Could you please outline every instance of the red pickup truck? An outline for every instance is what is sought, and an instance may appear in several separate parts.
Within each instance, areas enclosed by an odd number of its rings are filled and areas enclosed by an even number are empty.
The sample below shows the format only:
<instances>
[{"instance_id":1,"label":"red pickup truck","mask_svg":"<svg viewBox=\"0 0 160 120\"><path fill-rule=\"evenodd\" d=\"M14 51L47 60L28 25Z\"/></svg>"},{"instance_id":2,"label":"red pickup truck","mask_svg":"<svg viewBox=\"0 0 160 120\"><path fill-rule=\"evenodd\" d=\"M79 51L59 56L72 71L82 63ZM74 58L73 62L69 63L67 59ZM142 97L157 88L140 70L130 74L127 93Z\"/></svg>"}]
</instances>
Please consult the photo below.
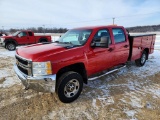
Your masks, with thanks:
<instances>
[{"instance_id":1,"label":"red pickup truck","mask_svg":"<svg viewBox=\"0 0 160 120\"><path fill-rule=\"evenodd\" d=\"M0 44L4 47L11 51L16 49L16 46L20 45L33 44L40 42L51 42L51 36L43 36L45 35L41 36L43 35L39 36L35 36L33 32L31 31L19 31L15 32L12 36L2 36L0 39Z\"/></svg>"},{"instance_id":2,"label":"red pickup truck","mask_svg":"<svg viewBox=\"0 0 160 120\"><path fill-rule=\"evenodd\" d=\"M81 92L83 87L83 83L87 84L88 80L92 80L98 77L115 71L125 66L126 61L135 61L137 66L143 66L148 58L149 54L153 53L154 49L155 38L155 34L142 35L132 36L127 33L123 26L97 26L95 27L87 27L72 29L67 32L55 42L46 44L42 43L23 47L16 50L16 64L14 65L14 69L17 75L22 82L26 89L33 89L38 91L51 92L56 92L59 98L62 102L67 103L71 102L78 98ZM93 76L97 74L99 76Z\"/></svg>"}]
</instances>

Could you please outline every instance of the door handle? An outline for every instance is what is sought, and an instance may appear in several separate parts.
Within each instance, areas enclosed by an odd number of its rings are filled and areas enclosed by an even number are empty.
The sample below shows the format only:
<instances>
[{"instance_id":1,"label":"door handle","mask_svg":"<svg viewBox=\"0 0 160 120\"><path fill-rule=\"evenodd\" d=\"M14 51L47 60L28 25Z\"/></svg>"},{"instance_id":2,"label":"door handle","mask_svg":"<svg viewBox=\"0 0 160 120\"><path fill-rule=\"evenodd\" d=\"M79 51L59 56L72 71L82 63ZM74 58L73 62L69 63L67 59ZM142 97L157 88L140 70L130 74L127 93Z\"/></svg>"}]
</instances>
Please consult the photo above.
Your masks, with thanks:
<instances>
[{"instance_id":1,"label":"door handle","mask_svg":"<svg viewBox=\"0 0 160 120\"><path fill-rule=\"evenodd\" d=\"M113 48L109 48L108 51L110 52L114 50Z\"/></svg>"},{"instance_id":2,"label":"door handle","mask_svg":"<svg viewBox=\"0 0 160 120\"><path fill-rule=\"evenodd\" d=\"M129 45L125 45L124 48L127 48L128 46Z\"/></svg>"}]
</instances>

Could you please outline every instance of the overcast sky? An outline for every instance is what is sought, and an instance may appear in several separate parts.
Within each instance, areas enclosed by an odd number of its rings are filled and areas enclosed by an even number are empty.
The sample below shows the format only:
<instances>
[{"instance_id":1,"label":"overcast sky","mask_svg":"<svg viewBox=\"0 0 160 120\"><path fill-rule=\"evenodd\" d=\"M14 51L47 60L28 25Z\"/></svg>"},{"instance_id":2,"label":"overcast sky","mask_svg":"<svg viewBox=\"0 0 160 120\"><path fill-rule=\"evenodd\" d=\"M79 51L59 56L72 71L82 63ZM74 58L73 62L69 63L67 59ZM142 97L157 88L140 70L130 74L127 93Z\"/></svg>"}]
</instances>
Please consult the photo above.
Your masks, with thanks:
<instances>
[{"instance_id":1,"label":"overcast sky","mask_svg":"<svg viewBox=\"0 0 160 120\"><path fill-rule=\"evenodd\" d=\"M71 28L83 26L108 25L112 24L112 18L115 18L115 24L122 25L126 27L144 25L149 25L160 24L160 0L0 0L0 29L4 28L4 29L13 28L42 27L45 25L45 27L54 27Z\"/></svg>"}]
</instances>

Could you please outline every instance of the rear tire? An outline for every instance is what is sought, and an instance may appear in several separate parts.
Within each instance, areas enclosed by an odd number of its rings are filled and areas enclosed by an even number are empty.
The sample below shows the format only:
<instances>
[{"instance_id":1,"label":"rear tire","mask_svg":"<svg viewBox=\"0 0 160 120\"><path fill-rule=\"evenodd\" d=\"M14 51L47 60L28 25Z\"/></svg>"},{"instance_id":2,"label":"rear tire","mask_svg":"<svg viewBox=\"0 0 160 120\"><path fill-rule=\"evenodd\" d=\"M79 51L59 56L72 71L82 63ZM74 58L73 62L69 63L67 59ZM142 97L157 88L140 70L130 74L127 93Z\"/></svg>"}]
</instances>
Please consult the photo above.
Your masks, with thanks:
<instances>
[{"instance_id":1,"label":"rear tire","mask_svg":"<svg viewBox=\"0 0 160 120\"><path fill-rule=\"evenodd\" d=\"M145 51L144 50L141 56L142 57L136 60L135 61L136 65L139 67L143 66L145 63L147 59L147 52Z\"/></svg>"},{"instance_id":2,"label":"rear tire","mask_svg":"<svg viewBox=\"0 0 160 120\"><path fill-rule=\"evenodd\" d=\"M16 45L14 43L10 42L11 43L7 43L5 47L10 51L12 51L16 49Z\"/></svg>"},{"instance_id":3,"label":"rear tire","mask_svg":"<svg viewBox=\"0 0 160 120\"><path fill-rule=\"evenodd\" d=\"M78 98L81 93L83 86L83 81L82 77L79 73L71 71L69 72L67 72L63 74L62 75L59 79L58 81L57 88L57 93L59 98L61 102L65 103L69 103L72 102Z\"/></svg>"}]
</instances>

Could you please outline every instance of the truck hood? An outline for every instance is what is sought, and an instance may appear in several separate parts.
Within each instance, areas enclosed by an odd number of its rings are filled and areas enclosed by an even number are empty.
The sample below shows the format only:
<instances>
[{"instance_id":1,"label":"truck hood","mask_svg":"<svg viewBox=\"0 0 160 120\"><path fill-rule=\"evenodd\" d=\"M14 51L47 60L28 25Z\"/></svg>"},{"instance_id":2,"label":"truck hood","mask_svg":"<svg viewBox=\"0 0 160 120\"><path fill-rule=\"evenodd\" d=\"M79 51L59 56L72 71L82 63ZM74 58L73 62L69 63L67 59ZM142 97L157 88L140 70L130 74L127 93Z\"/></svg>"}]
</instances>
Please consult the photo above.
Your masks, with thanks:
<instances>
[{"instance_id":1,"label":"truck hood","mask_svg":"<svg viewBox=\"0 0 160 120\"><path fill-rule=\"evenodd\" d=\"M35 44L23 47L18 48L16 52L18 55L24 58L34 61L36 61L40 58L51 54L55 54L60 52L66 50L66 48L62 46L60 46L55 43L48 44L38 43L40 44Z\"/></svg>"},{"instance_id":2,"label":"truck hood","mask_svg":"<svg viewBox=\"0 0 160 120\"><path fill-rule=\"evenodd\" d=\"M5 38L6 39L15 37L13 36L1 36L1 38Z\"/></svg>"}]
</instances>

